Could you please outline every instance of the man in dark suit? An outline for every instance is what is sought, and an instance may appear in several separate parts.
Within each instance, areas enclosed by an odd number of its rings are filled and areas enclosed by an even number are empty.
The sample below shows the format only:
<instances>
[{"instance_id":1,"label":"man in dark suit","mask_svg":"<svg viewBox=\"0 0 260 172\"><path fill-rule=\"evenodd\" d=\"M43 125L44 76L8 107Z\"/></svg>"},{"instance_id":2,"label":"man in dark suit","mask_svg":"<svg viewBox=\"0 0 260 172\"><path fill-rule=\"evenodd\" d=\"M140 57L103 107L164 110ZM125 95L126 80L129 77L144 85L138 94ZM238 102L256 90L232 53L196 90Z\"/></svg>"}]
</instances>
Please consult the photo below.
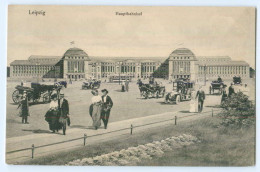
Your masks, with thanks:
<instances>
[{"instance_id":1,"label":"man in dark suit","mask_svg":"<svg viewBox=\"0 0 260 172\"><path fill-rule=\"evenodd\" d=\"M222 81L222 79L219 75L217 80L220 84Z\"/></svg>"},{"instance_id":2,"label":"man in dark suit","mask_svg":"<svg viewBox=\"0 0 260 172\"><path fill-rule=\"evenodd\" d=\"M232 97L230 96L235 93L233 86L233 84L232 82L229 88L229 89L228 97Z\"/></svg>"},{"instance_id":3,"label":"man in dark suit","mask_svg":"<svg viewBox=\"0 0 260 172\"><path fill-rule=\"evenodd\" d=\"M113 102L110 96L106 95L108 94L108 90L106 89L105 89L101 90L101 91L103 95L102 96L103 106L101 116L101 118L104 124L105 129L107 129L108 122L110 114L111 109L113 106Z\"/></svg>"},{"instance_id":4,"label":"man in dark suit","mask_svg":"<svg viewBox=\"0 0 260 172\"><path fill-rule=\"evenodd\" d=\"M198 112L202 112L203 108L203 106L205 98L205 93L202 89L202 88L201 86L197 92L196 96L196 100L198 96Z\"/></svg>"},{"instance_id":5,"label":"man in dark suit","mask_svg":"<svg viewBox=\"0 0 260 172\"><path fill-rule=\"evenodd\" d=\"M58 102L59 106L60 117L59 121L65 128L63 128L63 133L65 136L66 128L66 124L68 124L69 127L70 125L70 121L69 110L69 106L68 99L67 101L64 97L64 94L60 94L60 98Z\"/></svg>"}]
</instances>

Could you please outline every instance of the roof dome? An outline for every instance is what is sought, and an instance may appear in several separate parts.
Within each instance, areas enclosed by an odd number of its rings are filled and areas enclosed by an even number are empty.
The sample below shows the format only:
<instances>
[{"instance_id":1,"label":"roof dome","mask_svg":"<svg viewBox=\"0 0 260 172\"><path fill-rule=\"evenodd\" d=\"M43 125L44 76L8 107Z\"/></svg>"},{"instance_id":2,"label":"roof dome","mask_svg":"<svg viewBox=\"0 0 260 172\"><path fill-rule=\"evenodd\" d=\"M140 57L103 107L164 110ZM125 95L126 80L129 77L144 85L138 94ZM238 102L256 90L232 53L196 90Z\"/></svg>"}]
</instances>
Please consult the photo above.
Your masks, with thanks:
<instances>
[{"instance_id":1,"label":"roof dome","mask_svg":"<svg viewBox=\"0 0 260 172\"><path fill-rule=\"evenodd\" d=\"M71 48L66 51L64 55L65 56L80 56L83 57L81 56L88 57L88 55L81 49L74 47L75 48Z\"/></svg>"},{"instance_id":2,"label":"roof dome","mask_svg":"<svg viewBox=\"0 0 260 172\"><path fill-rule=\"evenodd\" d=\"M170 54L170 57L175 56L195 56L193 52L190 50L186 48L179 48L175 50Z\"/></svg>"}]
</instances>

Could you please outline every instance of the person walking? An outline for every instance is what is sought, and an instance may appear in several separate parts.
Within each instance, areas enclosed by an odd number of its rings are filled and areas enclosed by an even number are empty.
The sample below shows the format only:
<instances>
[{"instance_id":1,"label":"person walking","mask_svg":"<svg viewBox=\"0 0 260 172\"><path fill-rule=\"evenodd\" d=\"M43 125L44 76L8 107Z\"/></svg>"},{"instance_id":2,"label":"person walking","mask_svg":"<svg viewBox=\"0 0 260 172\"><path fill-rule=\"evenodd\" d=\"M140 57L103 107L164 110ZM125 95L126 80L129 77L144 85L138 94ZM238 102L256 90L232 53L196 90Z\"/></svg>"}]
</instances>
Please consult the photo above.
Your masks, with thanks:
<instances>
[{"instance_id":1,"label":"person walking","mask_svg":"<svg viewBox=\"0 0 260 172\"><path fill-rule=\"evenodd\" d=\"M22 116L22 124L29 124L28 120L28 116L30 116L29 111L29 106L27 93L25 90L23 93L22 99L19 104L17 109L20 108L19 115L21 118Z\"/></svg>"},{"instance_id":2,"label":"person walking","mask_svg":"<svg viewBox=\"0 0 260 172\"><path fill-rule=\"evenodd\" d=\"M233 83L231 83L229 89L228 97L232 97L230 96L235 93L233 85Z\"/></svg>"},{"instance_id":3,"label":"person walking","mask_svg":"<svg viewBox=\"0 0 260 172\"><path fill-rule=\"evenodd\" d=\"M125 89L127 93L129 90L129 80L127 79L125 83Z\"/></svg>"},{"instance_id":4,"label":"person walking","mask_svg":"<svg viewBox=\"0 0 260 172\"><path fill-rule=\"evenodd\" d=\"M203 106L205 98L205 92L203 91L201 85L199 89L197 92L195 99L199 98L198 99L198 112L202 112L203 108Z\"/></svg>"},{"instance_id":5,"label":"person walking","mask_svg":"<svg viewBox=\"0 0 260 172\"><path fill-rule=\"evenodd\" d=\"M59 110L59 106L57 98L57 94L53 94L52 96L51 94L51 100L50 104L49 109L45 115L45 119L48 123L49 124L49 128L52 132L53 133L58 132L62 127L59 121L59 115L60 117Z\"/></svg>"},{"instance_id":6,"label":"person walking","mask_svg":"<svg viewBox=\"0 0 260 172\"><path fill-rule=\"evenodd\" d=\"M106 89L104 89L101 91L103 95L102 96L103 107L102 110L101 118L104 124L104 128L107 129L108 122L110 115L111 108L113 107L113 102L110 96L108 96L108 90Z\"/></svg>"},{"instance_id":7,"label":"person walking","mask_svg":"<svg viewBox=\"0 0 260 172\"><path fill-rule=\"evenodd\" d=\"M68 100L64 98L64 94L60 94L60 98L58 102L59 106L59 111L60 115L59 117L59 121L61 124L63 128L63 135L67 134L66 133L66 127L67 123L69 127L70 126L70 122L69 109L69 105Z\"/></svg>"},{"instance_id":8,"label":"person walking","mask_svg":"<svg viewBox=\"0 0 260 172\"><path fill-rule=\"evenodd\" d=\"M91 104L89 109L89 113L92 118L93 122L92 126L93 126L96 131L101 125L101 121L102 105L102 99L100 95L98 94L98 90L92 90L91 92L93 95L92 99L91 97L92 104Z\"/></svg>"},{"instance_id":9,"label":"person walking","mask_svg":"<svg viewBox=\"0 0 260 172\"><path fill-rule=\"evenodd\" d=\"M121 91L124 92L125 92L125 81L122 82L122 87Z\"/></svg>"},{"instance_id":10,"label":"person walking","mask_svg":"<svg viewBox=\"0 0 260 172\"><path fill-rule=\"evenodd\" d=\"M226 101L228 97L225 87L224 86L222 93L221 100L221 104Z\"/></svg>"},{"instance_id":11,"label":"person walking","mask_svg":"<svg viewBox=\"0 0 260 172\"><path fill-rule=\"evenodd\" d=\"M194 112L192 113L197 112L198 112L198 100L196 98L196 92L197 91L193 90L192 89L191 94L190 108L189 112Z\"/></svg>"}]
</instances>

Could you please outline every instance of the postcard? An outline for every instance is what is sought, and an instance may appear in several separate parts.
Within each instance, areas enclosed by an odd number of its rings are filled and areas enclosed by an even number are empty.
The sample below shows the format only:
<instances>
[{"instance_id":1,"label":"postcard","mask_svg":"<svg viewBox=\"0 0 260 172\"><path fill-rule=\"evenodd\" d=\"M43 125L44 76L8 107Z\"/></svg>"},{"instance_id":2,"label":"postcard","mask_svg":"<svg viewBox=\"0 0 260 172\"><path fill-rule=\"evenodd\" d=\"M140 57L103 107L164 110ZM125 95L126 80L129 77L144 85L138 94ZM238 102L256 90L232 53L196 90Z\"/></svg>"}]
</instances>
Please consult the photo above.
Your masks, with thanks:
<instances>
[{"instance_id":1,"label":"postcard","mask_svg":"<svg viewBox=\"0 0 260 172\"><path fill-rule=\"evenodd\" d=\"M56 165L79 166L255 166L256 129L255 94L256 8L252 7L208 7L140 6L87 6L35 5L8 5L8 36L6 106L6 163L18 165Z\"/></svg>"}]
</instances>

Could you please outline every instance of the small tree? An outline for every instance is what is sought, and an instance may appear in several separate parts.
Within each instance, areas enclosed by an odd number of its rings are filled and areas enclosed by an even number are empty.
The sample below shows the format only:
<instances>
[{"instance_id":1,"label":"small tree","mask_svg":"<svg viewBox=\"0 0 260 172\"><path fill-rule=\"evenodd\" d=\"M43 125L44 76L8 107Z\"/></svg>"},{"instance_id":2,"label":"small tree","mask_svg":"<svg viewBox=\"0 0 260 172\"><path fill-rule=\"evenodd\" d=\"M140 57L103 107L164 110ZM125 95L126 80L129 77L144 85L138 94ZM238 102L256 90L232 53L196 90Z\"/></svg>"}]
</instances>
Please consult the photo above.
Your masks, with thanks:
<instances>
[{"instance_id":1,"label":"small tree","mask_svg":"<svg viewBox=\"0 0 260 172\"><path fill-rule=\"evenodd\" d=\"M221 114L224 119L223 118L222 124L227 126L228 125L232 125L236 126L240 128L244 125L247 126L251 126L255 121L255 107L252 102L252 101L249 100L248 96L242 93L243 92L239 92L235 94L234 94L221 104L221 106L223 109L223 113Z\"/></svg>"}]
</instances>

